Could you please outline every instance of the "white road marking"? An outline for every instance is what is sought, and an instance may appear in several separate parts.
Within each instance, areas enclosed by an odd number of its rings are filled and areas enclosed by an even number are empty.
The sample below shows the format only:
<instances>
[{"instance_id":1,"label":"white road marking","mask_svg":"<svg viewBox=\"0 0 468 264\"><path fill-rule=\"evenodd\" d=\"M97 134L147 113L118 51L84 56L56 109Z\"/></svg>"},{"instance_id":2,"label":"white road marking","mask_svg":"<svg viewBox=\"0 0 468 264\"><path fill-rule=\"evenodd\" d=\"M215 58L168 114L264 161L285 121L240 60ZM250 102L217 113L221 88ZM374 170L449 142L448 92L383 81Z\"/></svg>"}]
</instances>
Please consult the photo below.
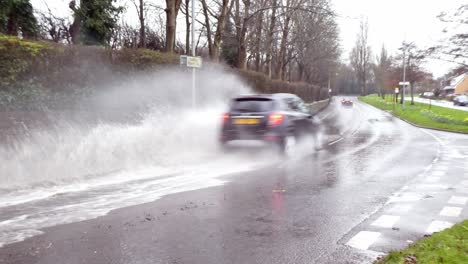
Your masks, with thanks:
<instances>
[{"instance_id":1,"label":"white road marking","mask_svg":"<svg viewBox=\"0 0 468 264\"><path fill-rule=\"evenodd\" d=\"M444 141L437 136L430 132L426 129L420 128L421 131L429 135L438 141L440 145L440 147L446 144Z\"/></svg>"},{"instance_id":2,"label":"white road marking","mask_svg":"<svg viewBox=\"0 0 468 264\"><path fill-rule=\"evenodd\" d=\"M449 227L453 226L453 223L444 221L440 221L436 220L434 222L433 220L427 229L426 228L426 233L429 234L431 234L435 232L439 232L447 228L451 228Z\"/></svg>"},{"instance_id":3,"label":"white road marking","mask_svg":"<svg viewBox=\"0 0 468 264\"><path fill-rule=\"evenodd\" d=\"M330 146L337 143L345 138L342 137L338 139L327 144Z\"/></svg>"},{"instance_id":4,"label":"white road marking","mask_svg":"<svg viewBox=\"0 0 468 264\"><path fill-rule=\"evenodd\" d=\"M458 217L460 215L463 208L459 207L454 207L446 206L441 210L440 215L443 216L454 217Z\"/></svg>"},{"instance_id":5,"label":"white road marking","mask_svg":"<svg viewBox=\"0 0 468 264\"><path fill-rule=\"evenodd\" d=\"M371 245L376 241L381 234L380 232L362 231L360 231L360 232L347 242L347 245L355 248L363 250L367 250L369 247Z\"/></svg>"},{"instance_id":6,"label":"white road marking","mask_svg":"<svg viewBox=\"0 0 468 264\"><path fill-rule=\"evenodd\" d=\"M413 206L413 204L398 204L394 206L389 210L389 211L397 213L405 213L409 211L410 211Z\"/></svg>"},{"instance_id":7,"label":"white road marking","mask_svg":"<svg viewBox=\"0 0 468 264\"><path fill-rule=\"evenodd\" d=\"M448 202L450 204L465 205L467 203L468 199L468 197L458 196L452 196Z\"/></svg>"},{"instance_id":8,"label":"white road marking","mask_svg":"<svg viewBox=\"0 0 468 264\"><path fill-rule=\"evenodd\" d=\"M426 178L425 177L425 181L429 183L435 183L439 181L440 179L440 177L434 176L430 176Z\"/></svg>"},{"instance_id":9,"label":"white road marking","mask_svg":"<svg viewBox=\"0 0 468 264\"><path fill-rule=\"evenodd\" d=\"M388 202L388 203L403 202L412 202L417 201L422 199L423 195L420 193L407 192L405 193L399 194L391 197Z\"/></svg>"},{"instance_id":10,"label":"white road marking","mask_svg":"<svg viewBox=\"0 0 468 264\"><path fill-rule=\"evenodd\" d=\"M433 171L432 174L434 176L443 176L447 173L444 171Z\"/></svg>"},{"instance_id":11,"label":"white road marking","mask_svg":"<svg viewBox=\"0 0 468 264\"><path fill-rule=\"evenodd\" d=\"M387 228L392 228L396 222L400 219L400 216L386 215L382 215L371 224L373 226L377 226Z\"/></svg>"}]
</instances>

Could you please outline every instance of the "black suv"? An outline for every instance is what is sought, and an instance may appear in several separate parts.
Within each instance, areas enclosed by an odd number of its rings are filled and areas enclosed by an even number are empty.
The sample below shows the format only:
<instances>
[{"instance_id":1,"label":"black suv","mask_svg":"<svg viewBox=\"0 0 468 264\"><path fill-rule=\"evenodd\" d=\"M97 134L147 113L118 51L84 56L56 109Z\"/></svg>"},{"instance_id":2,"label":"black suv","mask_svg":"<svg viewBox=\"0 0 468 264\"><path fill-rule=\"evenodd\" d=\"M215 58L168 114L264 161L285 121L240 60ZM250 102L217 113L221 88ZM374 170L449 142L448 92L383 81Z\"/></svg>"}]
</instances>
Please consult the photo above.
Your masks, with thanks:
<instances>
[{"instance_id":1,"label":"black suv","mask_svg":"<svg viewBox=\"0 0 468 264\"><path fill-rule=\"evenodd\" d=\"M280 151L284 153L290 150L298 138L307 133L313 128L312 117L309 109L302 100L297 95L282 93L277 94L259 95L254 95L242 96L232 99L229 111L224 114L220 138L220 142L224 147L227 142L234 140L260 140L272 143L276 146L279 146Z\"/></svg>"}]
</instances>

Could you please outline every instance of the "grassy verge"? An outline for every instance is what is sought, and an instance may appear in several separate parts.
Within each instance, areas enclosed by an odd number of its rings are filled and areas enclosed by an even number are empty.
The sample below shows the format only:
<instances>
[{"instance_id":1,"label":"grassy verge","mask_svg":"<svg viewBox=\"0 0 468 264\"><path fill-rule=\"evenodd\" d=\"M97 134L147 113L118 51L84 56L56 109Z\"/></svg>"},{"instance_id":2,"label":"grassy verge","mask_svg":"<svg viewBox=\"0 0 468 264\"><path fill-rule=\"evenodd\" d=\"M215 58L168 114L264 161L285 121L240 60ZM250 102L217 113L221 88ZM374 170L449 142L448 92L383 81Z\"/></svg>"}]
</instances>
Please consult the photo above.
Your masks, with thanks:
<instances>
[{"instance_id":1,"label":"grassy verge","mask_svg":"<svg viewBox=\"0 0 468 264\"><path fill-rule=\"evenodd\" d=\"M391 252L384 258L374 263L381 264L406 263L468 263L468 220L467 220L441 232L435 234L429 237L416 242L404 250Z\"/></svg>"},{"instance_id":2,"label":"grassy verge","mask_svg":"<svg viewBox=\"0 0 468 264\"><path fill-rule=\"evenodd\" d=\"M464 133L468 133L468 112L460 110L448 108L415 102L412 106L407 100L406 105L404 110L400 104L394 104L391 96L387 96L385 100L375 95L368 95L370 96L359 97L360 100L383 110L389 111L397 116L415 124L424 127L444 130Z\"/></svg>"}]
</instances>

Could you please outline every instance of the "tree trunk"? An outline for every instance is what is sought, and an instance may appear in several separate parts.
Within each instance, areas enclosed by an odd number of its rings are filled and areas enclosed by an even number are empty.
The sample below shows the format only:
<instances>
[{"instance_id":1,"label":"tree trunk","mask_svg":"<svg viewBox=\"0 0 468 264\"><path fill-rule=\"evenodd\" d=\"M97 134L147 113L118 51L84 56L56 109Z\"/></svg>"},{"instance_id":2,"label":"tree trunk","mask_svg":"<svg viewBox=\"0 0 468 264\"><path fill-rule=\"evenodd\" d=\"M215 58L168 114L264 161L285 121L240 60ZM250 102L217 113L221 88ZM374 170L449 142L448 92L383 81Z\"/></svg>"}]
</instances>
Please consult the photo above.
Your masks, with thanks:
<instances>
[{"instance_id":1,"label":"tree trunk","mask_svg":"<svg viewBox=\"0 0 468 264\"><path fill-rule=\"evenodd\" d=\"M218 18L218 22L217 27L214 38L212 53L212 55L210 52L211 59L215 62L219 62L220 53L222 37L222 33L224 29L226 20L226 18L229 6L229 0L223 0L220 14Z\"/></svg>"},{"instance_id":2,"label":"tree trunk","mask_svg":"<svg viewBox=\"0 0 468 264\"><path fill-rule=\"evenodd\" d=\"M286 16L285 21L284 30L283 28L282 36L278 58L278 62L277 62L275 74L276 78L283 80L284 57L285 57L287 41L288 41L289 27L291 16L289 12ZM289 6L289 2L288 0L287 6Z\"/></svg>"},{"instance_id":3,"label":"tree trunk","mask_svg":"<svg viewBox=\"0 0 468 264\"><path fill-rule=\"evenodd\" d=\"M7 30L7 35L16 36L18 36L18 32L19 28L18 27L18 23L17 14L15 10L11 10L8 15Z\"/></svg>"},{"instance_id":4,"label":"tree trunk","mask_svg":"<svg viewBox=\"0 0 468 264\"><path fill-rule=\"evenodd\" d=\"M212 58L213 51L212 44L212 36L210 23L208 11L208 7L206 3L206 0L201 0L203 11L205 18L205 25L207 36L208 49L210 56L211 60Z\"/></svg>"},{"instance_id":5,"label":"tree trunk","mask_svg":"<svg viewBox=\"0 0 468 264\"><path fill-rule=\"evenodd\" d=\"M176 23L178 11L180 7L181 1L182 0L166 0L166 10L165 8L166 16L166 32L165 51L169 53L173 53L174 52L176 37Z\"/></svg>"},{"instance_id":6,"label":"tree trunk","mask_svg":"<svg viewBox=\"0 0 468 264\"><path fill-rule=\"evenodd\" d=\"M411 105L414 105L414 81L411 81L410 83L410 87L411 101Z\"/></svg>"},{"instance_id":7,"label":"tree trunk","mask_svg":"<svg viewBox=\"0 0 468 264\"><path fill-rule=\"evenodd\" d=\"M246 36L249 18L250 0L243 0L244 4L244 14L242 26L240 33L238 45L239 49L238 56L238 63L237 67L242 70L248 69L247 68L247 61L246 40Z\"/></svg>"},{"instance_id":8,"label":"tree trunk","mask_svg":"<svg viewBox=\"0 0 468 264\"><path fill-rule=\"evenodd\" d=\"M75 1L71 1L69 4L69 8L73 11L74 20L73 22L70 26L68 30L69 30L71 40L73 44L79 44L80 42L80 34L81 28L82 18L78 12L78 8ZM86 3L86 1L81 1L81 5L87 4Z\"/></svg>"},{"instance_id":9,"label":"tree trunk","mask_svg":"<svg viewBox=\"0 0 468 264\"><path fill-rule=\"evenodd\" d=\"M146 31L145 26L144 7L144 0L140 0L139 3L139 12L140 30L140 47L145 48L146 48Z\"/></svg>"},{"instance_id":10,"label":"tree trunk","mask_svg":"<svg viewBox=\"0 0 468 264\"><path fill-rule=\"evenodd\" d=\"M277 0L272 0L272 12L269 29L267 36L267 41L266 46L267 44L266 53L266 60L265 58L266 66L266 72L269 78L271 78L272 74L272 48L273 38L276 20L276 18Z\"/></svg>"},{"instance_id":11,"label":"tree trunk","mask_svg":"<svg viewBox=\"0 0 468 264\"><path fill-rule=\"evenodd\" d=\"M404 96L404 92L403 94L404 89L400 89L400 104L403 104ZM405 88L406 90L406 87Z\"/></svg>"},{"instance_id":12,"label":"tree trunk","mask_svg":"<svg viewBox=\"0 0 468 264\"><path fill-rule=\"evenodd\" d=\"M304 70L304 66L301 64L299 63L297 64L298 68L298 81L301 82L303 81Z\"/></svg>"},{"instance_id":13,"label":"tree trunk","mask_svg":"<svg viewBox=\"0 0 468 264\"><path fill-rule=\"evenodd\" d=\"M260 48L262 32L263 22L263 12L260 12L257 18L256 25L256 31L255 36L256 40L254 49L255 59L255 71L259 72L260 70L260 63L261 59L260 52ZM263 7L264 7L264 0L262 0L260 6Z\"/></svg>"},{"instance_id":14,"label":"tree trunk","mask_svg":"<svg viewBox=\"0 0 468 264\"><path fill-rule=\"evenodd\" d=\"M190 54L190 29L191 24L190 21L189 8L190 0L185 0L185 9L186 17L185 15L186 29L186 42L185 44L186 50L185 54L188 55Z\"/></svg>"}]
</instances>

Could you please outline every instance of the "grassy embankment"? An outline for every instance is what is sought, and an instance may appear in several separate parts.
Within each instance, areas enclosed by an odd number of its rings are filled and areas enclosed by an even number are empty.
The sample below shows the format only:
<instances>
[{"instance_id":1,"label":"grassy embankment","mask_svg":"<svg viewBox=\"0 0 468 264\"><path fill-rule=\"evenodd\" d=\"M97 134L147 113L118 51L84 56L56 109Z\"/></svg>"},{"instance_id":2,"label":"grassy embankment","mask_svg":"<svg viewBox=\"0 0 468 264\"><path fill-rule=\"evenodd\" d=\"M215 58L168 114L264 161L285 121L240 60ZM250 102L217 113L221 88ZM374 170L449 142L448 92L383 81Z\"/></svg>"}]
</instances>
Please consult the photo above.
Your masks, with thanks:
<instances>
[{"instance_id":1,"label":"grassy embankment","mask_svg":"<svg viewBox=\"0 0 468 264\"><path fill-rule=\"evenodd\" d=\"M460 110L453 109L421 103L414 102L416 103L412 106L408 100L407 102L404 110L400 104L394 104L391 96L387 96L384 100L376 95L370 95L363 97L359 97L360 100L383 110L388 111L401 118L419 126L456 132L468 133L468 112Z\"/></svg>"},{"instance_id":2,"label":"grassy embankment","mask_svg":"<svg viewBox=\"0 0 468 264\"><path fill-rule=\"evenodd\" d=\"M468 220L467 220L443 231L426 238L420 240L411 245L407 248L403 250L390 252L387 256L380 260L376 261L376 264L389 264L406 263L410 264L415 263L468 263Z\"/></svg>"}]
</instances>

